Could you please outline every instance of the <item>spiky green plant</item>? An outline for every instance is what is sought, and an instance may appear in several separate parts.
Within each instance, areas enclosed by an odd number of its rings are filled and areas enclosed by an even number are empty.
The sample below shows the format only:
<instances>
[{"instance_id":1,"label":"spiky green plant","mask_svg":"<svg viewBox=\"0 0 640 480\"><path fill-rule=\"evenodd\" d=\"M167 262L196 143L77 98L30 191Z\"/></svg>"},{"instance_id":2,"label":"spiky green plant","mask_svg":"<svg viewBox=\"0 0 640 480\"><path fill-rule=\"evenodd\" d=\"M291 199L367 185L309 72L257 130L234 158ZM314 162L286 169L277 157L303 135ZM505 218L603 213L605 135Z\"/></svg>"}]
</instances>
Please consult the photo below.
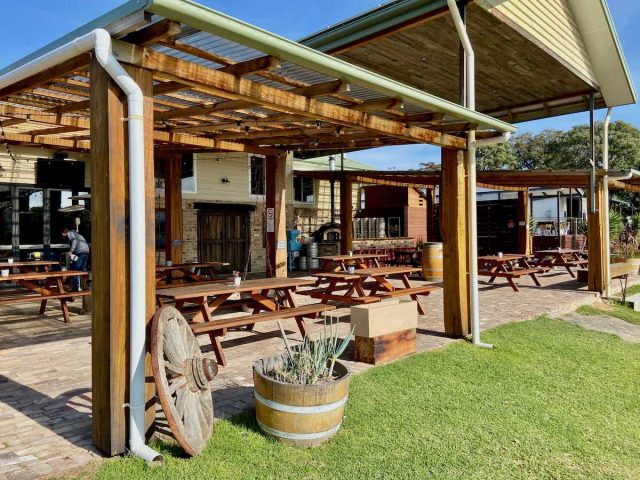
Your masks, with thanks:
<instances>
[{"instance_id":1,"label":"spiky green plant","mask_svg":"<svg viewBox=\"0 0 640 480\"><path fill-rule=\"evenodd\" d=\"M353 332L353 328L345 338L341 339L338 334L338 327L339 321L330 316L326 316L324 322L323 328L317 339L312 339L306 334L302 343L292 348L289 345L287 338L282 329L280 330L287 348L287 354L277 361L270 363L270 368L265 370L265 374L280 382L303 385L313 385L320 382L332 380L336 360L340 357L348 345Z\"/></svg>"}]
</instances>

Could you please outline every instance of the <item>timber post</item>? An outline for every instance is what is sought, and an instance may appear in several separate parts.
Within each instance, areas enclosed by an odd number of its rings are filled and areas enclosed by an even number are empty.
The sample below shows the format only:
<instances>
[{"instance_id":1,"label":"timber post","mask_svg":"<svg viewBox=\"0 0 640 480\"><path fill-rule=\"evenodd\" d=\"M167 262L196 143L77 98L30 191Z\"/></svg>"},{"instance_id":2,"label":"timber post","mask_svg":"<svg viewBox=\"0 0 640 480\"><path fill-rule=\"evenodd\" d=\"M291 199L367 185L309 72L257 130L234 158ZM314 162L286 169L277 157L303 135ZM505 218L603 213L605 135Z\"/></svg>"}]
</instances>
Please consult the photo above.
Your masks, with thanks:
<instances>
[{"instance_id":1,"label":"timber post","mask_svg":"<svg viewBox=\"0 0 640 480\"><path fill-rule=\"evenodd\" d=\"M353 203L352 199L353 193L353 181L347 176L342 176L340 184L340 217L341 231L340 244L341 254L347 254L347 252L353 250Z\"/></svg>"},{"instance_id":2,"label":"timber post","mask_svg":"<svg viewBox=\"0 0 640 480\"><path fill-rule=\"evenodd\" d=\"M531 247L530 243L531 233L529 230L530 216L529 197L528 188L527 191L519 191L517 201L517 213L518 223L517 227L518 235L517 234L518 242L518 253L529 255L531 252Z\"/></svg>"},{"instance_id":3,"label":"timber post","mask_svg":"<svg viewBox=\"0 0 640 480\"><path fill-rule=\"evenodd\" d=\"M183 221L182 198L182 156L178 156L164 159L165 195L165 246L166 260L172 261L175 264L182 263L183 243Z\"/></svg>"},{"instance_id":4,"label":"timber post","mask_svg":"<svg viewBox=\"0 0 640 480\"><path fill-rule=\"evenodd\" d=\"M588 195L588 250L589 254L588 271L588 290L596 292L603 293L605 288L605 273L604 264L605 260L604 249L604 235L609 235L604 230L604 225L602 212L604 208L608 208L604 204L602 181L597 181L595 192L595 208L592 208L591 201L591 195Z\"/></svg>"},{"instance_id":5,"label":"timber post","mask_svg":"<svg viewBox=\"0 0 640 480\"><path fill-rule=\"evenodd\" d=\"M267 276L272 277L287 277L287 250L286 227L286 166L287 154L283 152L279 155L270 155L266 157L266 238Z\"/></svg>"},{"instance_id":6,"label":"timber post","mask_svg":"<svg viewBox=\"0 0 640 480\"><path fill-rule=\"evenodd\" d=\"M94 444L109 456L125 453L127 446L128 393L129 337L129 293L132 287L129 283L128 230L128 138L126 120L126 96L94 58L91 63L91 97L90 102L92 154L92 259L93 277L92 294L94 305L92 312L92 415ZM151 319L155 306L155 215L153 153L153 81L151 72L127 66L129 73L142 90L145 97L145 190L146 202L147 322ZM146 425L152 426L155 415L155 387L148 360L146 397L149 401L146 416Z\"/></svg>"},{"instance_id":7,"label":"timber post","mask_svg":"<svg viewBox=\"0 0 640 480\"><path fill-rule=\"evenodd\" d=\"M442 182L440 194L441 228L445 269L443 281L444 309L444 319L445 335L459 337L471 334L471 326L469 308L469 287L467 275L468 267L468 253L467 208L468 207L466 181L465 154L464 150L455 150L442 148Z\"/></svg>"}]
</instances>

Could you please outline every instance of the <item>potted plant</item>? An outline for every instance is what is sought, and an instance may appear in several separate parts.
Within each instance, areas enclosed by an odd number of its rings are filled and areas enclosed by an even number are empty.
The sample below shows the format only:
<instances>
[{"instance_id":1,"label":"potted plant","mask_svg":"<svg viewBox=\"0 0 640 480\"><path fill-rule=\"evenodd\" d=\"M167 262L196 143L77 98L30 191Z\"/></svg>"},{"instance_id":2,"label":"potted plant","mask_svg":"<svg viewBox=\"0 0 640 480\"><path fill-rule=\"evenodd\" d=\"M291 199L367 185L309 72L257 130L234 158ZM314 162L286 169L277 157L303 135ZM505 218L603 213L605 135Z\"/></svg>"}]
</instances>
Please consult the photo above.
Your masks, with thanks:
<instances>
[{"instance_id":1,"label":"potted plant","mask_svg":"<svg viewBox=\"0 0 640 480\"><path fill-rule=\"evenodd\" d=\"M317 339L311 339L306 335L300 344L292 348L289 344L281 324L279 323L287 352L283 355L261 359L254 364L254 391L256 403L256 417L258 425L265 434L284 442L298 446L317 446L331 438L341 426L347 399L350 375L347 367L337 360L347 347L353 330L341 341L338 336L338 321L331 318L325 321L323 329Z\"/></svg>"}]
</instances>

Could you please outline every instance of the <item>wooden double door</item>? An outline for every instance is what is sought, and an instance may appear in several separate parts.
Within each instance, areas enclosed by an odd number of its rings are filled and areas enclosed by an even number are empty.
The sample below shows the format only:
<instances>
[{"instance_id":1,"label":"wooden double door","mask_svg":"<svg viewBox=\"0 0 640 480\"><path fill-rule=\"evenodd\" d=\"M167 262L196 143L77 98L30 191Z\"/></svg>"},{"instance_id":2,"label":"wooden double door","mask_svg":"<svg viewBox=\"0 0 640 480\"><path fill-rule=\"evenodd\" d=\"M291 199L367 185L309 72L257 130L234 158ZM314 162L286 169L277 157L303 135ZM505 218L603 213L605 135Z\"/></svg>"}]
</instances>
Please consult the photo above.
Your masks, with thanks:
<instances>
[{"instance_id":1,"label":"wooden double door","mask_svg":"<svg viewBox=\"0 0 640 480\"><path fill-rule=\"evenodd\" d=\"M211 210L198 210L198 259L203 262L212 261L229 262L229 271L250 271L249 257L250 241L250 211L244 211L211 209Z\"/></svg>"}]
</instances>

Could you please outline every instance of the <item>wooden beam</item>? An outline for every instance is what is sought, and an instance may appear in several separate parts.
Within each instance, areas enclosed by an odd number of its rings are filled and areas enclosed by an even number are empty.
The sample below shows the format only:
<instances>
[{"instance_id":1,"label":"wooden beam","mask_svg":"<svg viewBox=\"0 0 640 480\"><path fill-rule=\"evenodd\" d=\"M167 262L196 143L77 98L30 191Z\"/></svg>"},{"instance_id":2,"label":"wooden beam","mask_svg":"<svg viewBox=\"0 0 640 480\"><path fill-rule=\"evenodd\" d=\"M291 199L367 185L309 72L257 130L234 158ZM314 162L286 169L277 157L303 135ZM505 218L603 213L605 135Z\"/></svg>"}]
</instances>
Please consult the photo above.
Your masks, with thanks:
<instances>
[{"instance_id":1,"label":"wooden beam","mask_svg":"<svg viewBox=\"0 0 640 480\"><path fill-rule=\"evenodd\" d=\"M448 149L442 149L442 183L440 191L441 223L441 229L443 244L443 253L446 265L443 282L444 304L444 319L445 335L459 337L470 334L471 326L469 311L469 289L467 275L467 262L468 253L467 240L468 236L466 216L467 208L466 172L464 158L464 152Z\"/></svg>"},{"instance_id":2,"label":"wooden beam","mask_svg":"<svg viewBox=\"0 0 640 480\"><path fill-rule=\"evenodd\" d=\"M426 235L425 237L427 242L433 242L437 241L438 235L436 228L436 218L435 209L436 201L435 188L428 188L425 195L426 205Z\"/></svg>"},{"instance_id":3,"label":"wooden beam","mask_svg":"<svg viewBox=\"0 0 640 480\"><path fill-rule=\"evenodd\" d=\"M85 53L71 59L45 71L31 76L23 80L19 81L0 90L0 100L3 100L10 96L35 87L52 79L69 74L78 69L86 67L89 63L91 59L90 55Z\"/></svg>"},{"instance_id":4,"label":"wooden beam","mask_svg":"<svg viewBox=\"0 0 640 480\"><path fill-rule=\"evenodd\" d=\"M278 59L272 56L263 56L226 66L219 69L219 70L233 75L240 76L254 74L258 72L271 69L278 65Z\"/></svg>"},{"instance_id":5,"label":"wooden beam","mask_svg":"<svg viewBox=\"0 0 640 480\"><path fill-rule=\"evenodd\" d=\"M177 264L182 263L183 241L182 180L182 155L176 157L164 159L165 197L165 245L166 259Z\"/></svg>"},{"instance_id":6,"label":"wooden beam","mask_svg":"<svg viewBox=\"0 0 640 480\"><path fill-rule=\"evenodd\" d=\"M181 33L181 28L180 23L172 20L163 19L144 28L128 34L120 40L137 45L145 46L157 43L162 40L169 39L178 35Z\"/></svg>"},{"instance_id":7,"label":"wooden beam","mask_svg":"<svg viewBox=\"0 0 640 480\"><path fill-rule=\"evenodd\" d=\"M340 181L340 222L341 226L340 247L340 253L345 255L349 251L353 251L353 201L352 197L353 191L353 183L350 177L346 176Z\"/></svg>"},{"instance_id":8,"label":"wooden beam","mask_svg":"<svg viewBox=\"0 0 640 480\"><path fill-rule=\"evenodd\" d=\"M164 132L155 130L153 137L155 141L164 143L188 145L189 146L208 149L214 149L232 152L238 152L259 154L268 155L278 155L282 152L277 149L257 147L252 145L236 142L206 138L188 134Z\"/></svg>"},{"instance_id":9,"label":"wooden beam","mask_svg":"<svg viewBox=\"0 0 640 480\"><path fill-rule=\"evenodd\" d=\"M56 127L44 129L38 129L30 131L23 133L27 135L39 136L56 135L80 131L84 131L85 129L80 127L72 126L62 126L60 127Z\"/></svg>"},{"instance_id":10,"label":"wooden beam","mask_svg":"<svg viewBox=\"0 0 640 480\"><path fill-rule=\"evenodd\" d=\"M128 314L128 283L125 221L127 192L126 179L127 175L125 129L122 119L125 115L123 94L95 59L91 65L92 84L91 109L93 126L92 133L92 229L92 267L93 273L92 296L93 301L92 318L92 405L93 443L109 456L125 453L126 449L127 412L125 405L128 401L126 394L128 381L127 373L128 365L127 342L129 329Z\"/></svg>"},{"instance_id":11,"label":"wooden beam","mask_svg":"<svg viewBox=\"0 0 640 480\"><path fill-rule=\"evenodd\" d=\"M266 157L266 239L267 261L267 275L271 277L287 277L287 271L286 213L286 154L270 155Z\"/></svg>"},{"instance_id":12,"label":"wooden beam","mask_svg":"<svg viewBox=\"0 0 640 480\"><path fill-rule=\"evenodd\" d=\"M454 148L466 148L466 139L445 134L424 128L407 125L402 123L309 98L233 75L170 56L148 49L144 49L116 41L114 47L122 61L132 63L153 71L158 77L176 81L210 91L214 94L230 95L239 100L253 101L273 110L297 114L341 125L364 128L372 132L397 137L410 142L434 144Z\"/></svg>"}]
</instances>

